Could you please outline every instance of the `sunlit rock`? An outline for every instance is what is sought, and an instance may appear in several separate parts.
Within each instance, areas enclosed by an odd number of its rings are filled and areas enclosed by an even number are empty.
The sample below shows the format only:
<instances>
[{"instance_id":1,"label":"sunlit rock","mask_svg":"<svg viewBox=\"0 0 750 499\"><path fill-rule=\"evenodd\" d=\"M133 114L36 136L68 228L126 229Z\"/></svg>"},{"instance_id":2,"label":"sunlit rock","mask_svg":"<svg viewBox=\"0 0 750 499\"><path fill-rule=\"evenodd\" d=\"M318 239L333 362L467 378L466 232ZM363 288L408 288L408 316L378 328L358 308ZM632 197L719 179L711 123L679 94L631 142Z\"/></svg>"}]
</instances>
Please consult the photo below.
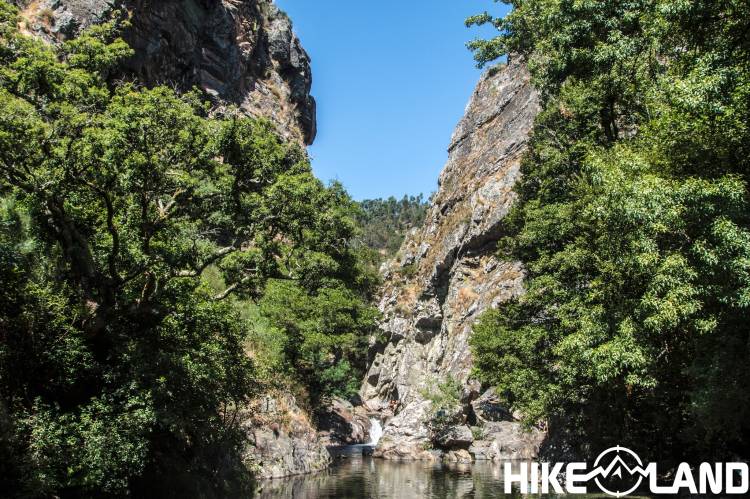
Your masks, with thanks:
<instances>
[{"instance_id":1,"label":"sunlit rock","mask_svg":"<svg viewBox=\"0 0 750 499\"><path fill-rule=\"evenodd\" d=\"M468 342L473 324L483 312L522 293L524 270L519 262L499 260L496 255L496 243L501 234L502 221L515 201L513 187L520 175L520 163L539 105L538 97L530 82L529 72L521 61L512 59L508 66L489 70L481 79L451 140L448 161L440 176L439 187L423 225L408 234L397 258L384 271L385 280L379 305L384 317L381 327L388 342L377 355L359 392L368 407L381 411L384 417L395 414L387 423L376 454L388 458L435 458L425 450L431 445L429 432L420 430L419 424L428 424L434 410L423 395L429 388L452 379L461 383L460 403L472 425L476 416L472 403L483 391L478 382L471 379L472 359ZM497 417L478 406L480 425ZM491 437L489 455L501 455L496 438ZM526 454L526 447L508 454ZM515 428L521 428L517 422L508 421Z\"/></svg>"}]
</instances>

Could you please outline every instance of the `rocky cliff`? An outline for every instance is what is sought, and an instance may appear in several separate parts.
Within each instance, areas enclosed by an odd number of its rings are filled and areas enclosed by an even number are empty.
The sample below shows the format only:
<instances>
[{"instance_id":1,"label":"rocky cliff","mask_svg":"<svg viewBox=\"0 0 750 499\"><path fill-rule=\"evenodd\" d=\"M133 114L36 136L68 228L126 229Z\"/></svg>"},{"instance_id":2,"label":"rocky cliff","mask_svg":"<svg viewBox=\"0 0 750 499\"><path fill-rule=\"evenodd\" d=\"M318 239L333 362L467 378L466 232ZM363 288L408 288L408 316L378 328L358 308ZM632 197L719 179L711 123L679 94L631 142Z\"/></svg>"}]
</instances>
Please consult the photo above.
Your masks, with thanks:
<instances>
[{"instance_id":1,"label":"rocky cliff","mask_svg":"<svg viewBox=\"0 0 750 499\"><path fill-rule=\"evenodd\" d=\"M326 468L331 462L331 457L325 446L321 442L308 414L298 406L294 397L287 393L270 393L251 402L241 416L243 431L248 435L249 443L245 456L245 463L259 478L278 478L320 471Z\"/></svg>"},{"instance_id":2,"label":"rocky cliff","mask_svg":"<svg viewBox=\"0 0 750 499\"><path fill-rule=\"evenodd\" d=\"M123 17L130 15L130 26L122 35L136 52L121 68L121 77L134 78L147 85L164 84L183 90L199 87L213 102L215 111L220 112L226 105L235 105L247 114L271 120L284 138L306 144L312 143L316 133L315 101L310 95L311 81L310 59L293 32L290 19L269 0L58 0L14 0L22 12L22 29L54 42L72 37L88 26L110 19L116 10Z\"/></svg>"},{"instance_id":3,"label":"rocky cliff","mask_svg":"<svg viewBox=\"0 0 750 499\"><path fill-rule=\"evenodd\" d=\"M473 324L482 312L522 292L523 267L517 262L499 260L494 254L502 220L516 199L512 187L519 177L520 161L539 107L538 98L525 67L520 61L511 61L507 66L490 70L483 75L451 140L448 161L439 178L439 188L423 226L410 233L396 258L384 272L385 282L379 305L384 317L382 329L388 339L385 345L378 346L360 393L368 408L379 411L387 421L376 455L388 458L434 458L445 454L454 460L515 457L533 457L542 438L541 432L524 433L512 416L502 408L489 387L482 387L470 377L472 359L468 342ZM441 434L436 434L433 423L435 408L429 394L437 385L460 383L456 412L450 415L450 426Z\"/></svg>"}]
</instances>

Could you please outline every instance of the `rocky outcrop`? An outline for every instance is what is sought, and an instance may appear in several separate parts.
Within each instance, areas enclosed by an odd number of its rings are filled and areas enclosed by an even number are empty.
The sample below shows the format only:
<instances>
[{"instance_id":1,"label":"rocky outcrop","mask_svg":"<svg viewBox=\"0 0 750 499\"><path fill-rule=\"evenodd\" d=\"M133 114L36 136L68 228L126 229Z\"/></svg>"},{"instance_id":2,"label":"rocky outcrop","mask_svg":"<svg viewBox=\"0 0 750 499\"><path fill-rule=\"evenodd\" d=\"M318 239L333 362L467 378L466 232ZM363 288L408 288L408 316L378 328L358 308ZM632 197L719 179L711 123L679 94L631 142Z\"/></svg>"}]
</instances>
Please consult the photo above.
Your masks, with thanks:
<instances>
[{"instance_id":1,"label":"rocky outcrop","mask_svg":"<svg viewBox=\"0 0 750 499\"><path fill-rule=\"evenodd\" d=\"M88 26L110 19L114 11L130 14L130 26L122 35L136 52L121 68L121 77L134 78L147 85L165 84L183 91L198 87L213 101L215 112L222 112L227 105L236 106L247 115L266 118L275 124L280 135L287 139L306 144L312 143L316 133L316 107L310 91L312 81L310 59L293 32L290 19L269 0L161 0L157 2L145 0L14 0L22 10L23 28L53 42L71 38Z\"/></svg>"},{"instance_id":2,"label":"rocky outcrop","mask_svg":"<svg viewBox=\"0 0 750 499\"><path fill-rule=\"evenodd\" d=\"M318 415L317 419L320 441L327 446L339 446L368 443L370 439L371 420L363 406L355 406L350 402L335 396L327 407Z\"/></svg>"},{"instance_id":3,"label":"rocky outcrop","mask_svg":"<svg viewBox=\"0 0 750 499\"><path fill-rule=\"evenodd\" d=\"M545 438L545 433L537 428L533 428L525 431L517 421L502 421L500 422L486 422L481 429L481 437L473 442L468 449L469 453L477 460L531 460L537 457L539 449Z\"/></svg>"},{"instance_id":4,"label":"rocky outcrop","mask_svg":"<svg viewBox=\"0 0 750 499\"><path fill-rule=\"evenodd\" d=\"M450 449L468 449L473 442L474 438L471 429L465 425L460 426L455 426L447 428L435 435L432 440L436 444L443 448Z\"/></svg>"},{"instance_id":5,"label":"rocky outcrop","mask_svg":"<svg viewBox=\"0 0 750 499\"><path fill-rule=\"evenodd\" d=\"M424 400L415 400L387 422L384 432L374 452L373 456L389 459L413 459L434 460L440 457L439 453L431 452L430 432L428 428L431 411L431 402Z\"/></svg>"},{"instance_id":6,"label":"rocky outcrop","mask_svg":"<svg viewBox=\"0 0 750 499\"><path fill-rule=\"evenodd\" d=\"M478 424L484 424L489 422L508 421L513 420L514 416L509 410L501 401L493 388L487 390L478 398L471 402L471 407L474 417Z\"/></svg>"},{"instance_id":7,"label":"rocky outcrop","mask_svg":"<svg viewBox=\"0 0 750 499\"><path fill-rule=\"evenodd\" d=\"M294 397L288 394L272 394L254 401L242 412L242 427L249 439L245 460L247 467L254 472L257 478L278 478L315 472L325 469L331 463L331 457L323 443L319 440L317 432L306 412L299 408Z\"/></svg>"},{"instance_id":8,"label":"rocky outcrop","mask_svg":"<svg viewBox=\"0 0 750 499\"><path fill-rule=\"evenodd\" d=\"M524 270L519 262L499 260L495 254L496 242L501 235L502 221L515 200L513 187L519 177L520 162L539 106L537 93L531 85L529 73L522 62L513 59L507 66L490 70L483 75L451 140L448 162L440 176L439 187L423 226L409 234L395 260L384 271L384 284L379 305L384 318L381 327L389 341L384 345L374 345L374 358L359 393L368 407L394 417L388 421L376 455L389 458L427 458L435 455L426 451L433 443L433 436L425 427L431 416L431 404L425 395L435 383L457 380L463 386L460 399L467 420L482 425L499 417L506 419L502 427L521 428L506 411L493 416L480 405L471 405L479 398L482 387L470 377L472 359L468 342L473 324L482 312L521 293ZM522 449L502 443L492 447L502 437L493 429L487 441L495 454L530 454L539 446L535 439L523 440L530 445Z\"/></svg>"}]
</instances>

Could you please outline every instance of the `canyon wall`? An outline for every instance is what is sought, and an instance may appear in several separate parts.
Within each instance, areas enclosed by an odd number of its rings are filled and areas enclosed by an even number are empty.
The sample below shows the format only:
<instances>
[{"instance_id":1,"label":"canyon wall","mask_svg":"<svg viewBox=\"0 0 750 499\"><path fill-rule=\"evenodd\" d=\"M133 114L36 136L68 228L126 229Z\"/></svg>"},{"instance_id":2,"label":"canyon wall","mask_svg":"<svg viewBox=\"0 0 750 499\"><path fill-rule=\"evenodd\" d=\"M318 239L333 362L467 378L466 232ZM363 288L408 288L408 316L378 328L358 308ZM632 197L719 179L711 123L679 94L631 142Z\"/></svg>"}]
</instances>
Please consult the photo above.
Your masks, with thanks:
<instances>
[{"instance_id":1,"label":"canyon wall","mask_svg":"<svg viewBox=\"0 0 750 499\"><path fill-rule=\"evenodd\" d=\"M375 454L387 458L447 458L457 460L533 457L543 436L540 431L523 432L515 418L504 409L490 387L483 387L471 377L472 360L468 341L473 324L482 312L522 292L523 268L518 262L501 261L494 255L502 220L514 202L513 184L518 180L520 163L539 103L526 68L520 61L512 61L506 66L485 72L451 140L448 162L440 176L439 187L423 227L410 232L396 260L386 269L379 307L385 317L381 327L388 341L374 347L373 361L360 392L366 411L377 411L387 423ZM86 27L119 16L130 20L122 35L136 52L112 76L149 85L166 84L184 92L197 87L213 104L213 112L219 114L232 105L248 115L270 119L282 137L302 145L312 143L316 134L315 101L310 95L311 80L310 60L293 31L289 18L268 0L15 0L22 13L22 29L54 43L73 37ZM252 445L248 457L262 475L275 476L314 471L325 467L330 459L308 418L289 397L277 396L262 400L264 409L251 411L247 427ZM428 393L439 385L453 381L461 385L460 410L451 416L454 424L439 436L429 425L435 411ZM289 419L289 425L273 426L272 421ZM269 424L254 424L265 414Z\"/></svg>"},{"instance_id":2,"label":"canyon wall","mask_svg":"<svg viewBox=\"0 0 750 499\"><path fill-rule=\"evenodd\" d=\"M55 43L72 37L88 26L110 20L116 11L122 20L129 16L130 26L124 30L123 37L135 51L134 56L121 65L119 77L133 79L150 86L164 84L182 91L198 88L213 102L215 112L221 112L228 105L236 106L247 115L266 118L275 124L280 135L301 144L312 144L316 133L316 104L310 93L312 78L309 57L294 34L288 16L277 8L271 0L160 0L156 2L145 0L14 0L22 15L22 29Z\"/></svg>"},{"instance_id":3,"label":"canyon wall","mask_svg":"<svg viewBox=\"0 0 750 499\"><path fill-rule=\"evenodd\" d=\"M448 161L440 175L439 187L423 226L410 232L396 258L384 271L384 281L379 307L384 317L381 328L388 342L373 346L376 354L359 393L368 409L379 411L387 423L375 454L387 458L435 458L454 448L468 450L472 458L529 457L536 452L541 438L540 432L524 433L512 416L503 410L493 391L471 379L472 358L468 342L473 324L482 312L521 293L524 270L519 262L499 260L495 254L496 242L501 235L501 223L516 198L512 188L519 177L520 162L539 107L538 95L531 85L529 74L523 62L512 60L508 65L488 70L481 79L451 140ZM429 394L438 386L452 382L460 384L460 414L452 415L455 422L450 435L437 436L429 429L434 410ZM466 452L449 454L454 459L469 459Z\"/></svg>"}]
</instances>

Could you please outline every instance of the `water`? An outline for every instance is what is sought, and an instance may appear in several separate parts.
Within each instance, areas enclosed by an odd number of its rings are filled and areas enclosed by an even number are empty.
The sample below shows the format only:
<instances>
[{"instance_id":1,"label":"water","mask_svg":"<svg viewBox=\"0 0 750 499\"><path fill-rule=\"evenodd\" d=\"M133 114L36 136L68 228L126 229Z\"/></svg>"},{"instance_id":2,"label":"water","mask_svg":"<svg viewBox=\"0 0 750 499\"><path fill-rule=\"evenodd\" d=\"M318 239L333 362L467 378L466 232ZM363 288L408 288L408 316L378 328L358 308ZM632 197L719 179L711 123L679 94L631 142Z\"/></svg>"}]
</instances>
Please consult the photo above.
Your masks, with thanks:
<instances>
[{"instance_id":1,"label":"water","mask_svg":"<svg viewBox=\"0 0 750 499\"><path fill-rule=\"evenodd\" d=\"M417 499L425 498L436 499L469 498L474 499L519 498L520 494L504 494L501 465L489 463L461 464L421 462L398 462L376 459L362 454L373 447L360 445L340 449L332 466L326 471L316 474L264 482L258 497L265 499L287 498L300 499ZM575 495L566 495L565 499L573 499ZM604 497L589 494L589 498ZM534 498L543 497L535 494Z\"/></svg>"},{"instance_id":2,"label":"water","mask_svg":"<svg viewBox=\"0 0 750 499\"><path fill-rule=\"evenodd\" d=\"M367 444L371 446L376 446L380 439L383 433L383 429L381 423L378 419L374 418L370 418L371 425L370 432L370 442Z\"/></svg>"}]
</instances>

